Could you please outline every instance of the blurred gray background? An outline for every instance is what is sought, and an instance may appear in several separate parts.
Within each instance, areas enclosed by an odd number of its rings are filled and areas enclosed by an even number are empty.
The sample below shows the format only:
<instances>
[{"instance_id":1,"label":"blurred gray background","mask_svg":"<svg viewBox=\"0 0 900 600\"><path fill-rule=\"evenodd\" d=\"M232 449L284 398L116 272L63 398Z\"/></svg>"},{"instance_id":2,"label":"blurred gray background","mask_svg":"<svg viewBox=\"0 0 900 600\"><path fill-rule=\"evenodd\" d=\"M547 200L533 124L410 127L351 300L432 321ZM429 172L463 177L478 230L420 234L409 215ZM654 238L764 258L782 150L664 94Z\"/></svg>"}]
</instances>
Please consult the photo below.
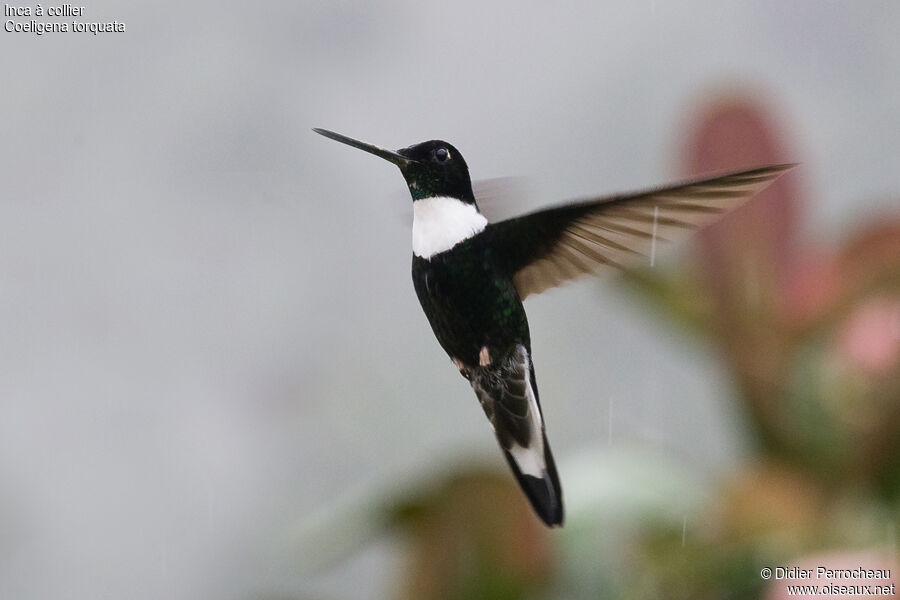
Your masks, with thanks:
<instances>
[{"instance_id":1,"label":"blurred gray background","mask_svg":"<svg viewBox=\"0 0 900 600\"><path fill-rule=\"evenodd\" d=\"M400 173L382 161L316 136L309 128L321 126L394 149L430 138L447 138L464 152L475 179L528 174L536 191L520 210L576 196L646 187L676 177L677 149L693 107L710 95L741 89L759 95L779 114L815 202L808 208L815 236L839 232L897 201L900 136L900 5L896 2L747 2L501 4L396 2L146 3L96 1L85 5L84 21L123 21L127 31L100 35L0 33L3 68L0 137L0 328L0 598L251 598L266 595L370 598L388 593L398 558L392 540L376 538L320 567L304 564L303 533L338 510L458 461L502 462L474 396L434 340L411 287L409 203ZM610 280L575 284L527 302L547 424L566 484L566 465L586 449L636 445L722 470L740 458L745 442L735 427L729 387L712 350L662 324Z\"/></svg>"}]
</instances>

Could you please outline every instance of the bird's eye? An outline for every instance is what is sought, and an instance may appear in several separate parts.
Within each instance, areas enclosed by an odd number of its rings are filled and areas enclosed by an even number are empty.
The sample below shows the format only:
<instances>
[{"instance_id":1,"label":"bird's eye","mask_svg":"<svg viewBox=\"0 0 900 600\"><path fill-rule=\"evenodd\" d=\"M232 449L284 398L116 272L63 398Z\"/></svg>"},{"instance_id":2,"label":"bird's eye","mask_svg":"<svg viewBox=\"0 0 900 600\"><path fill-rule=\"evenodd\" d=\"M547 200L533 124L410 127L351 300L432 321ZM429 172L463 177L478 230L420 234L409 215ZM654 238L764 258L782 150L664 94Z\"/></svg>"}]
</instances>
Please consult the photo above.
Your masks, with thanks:
<instances>
[{"instance_id":1,"label":"bird's eye","mask_svg":"<svg viewBox=\"0 0 900 600\"><path fill-rule=\"evenodd\" d=\"M450 154L447 149L442 147L437 149L434 154L435 160L439 163L445 163L450 159Z\"/></svg>"}]
</instances>

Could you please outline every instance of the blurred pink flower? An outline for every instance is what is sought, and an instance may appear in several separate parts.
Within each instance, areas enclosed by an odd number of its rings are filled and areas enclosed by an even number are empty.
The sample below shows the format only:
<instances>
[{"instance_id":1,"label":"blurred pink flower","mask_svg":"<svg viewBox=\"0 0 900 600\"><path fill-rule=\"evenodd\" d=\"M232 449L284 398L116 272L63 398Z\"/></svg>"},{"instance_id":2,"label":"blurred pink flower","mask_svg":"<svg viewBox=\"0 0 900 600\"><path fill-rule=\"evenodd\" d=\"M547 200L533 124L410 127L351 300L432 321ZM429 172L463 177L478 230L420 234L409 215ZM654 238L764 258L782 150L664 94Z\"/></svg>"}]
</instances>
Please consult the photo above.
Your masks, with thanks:
<instances>
[{"instance_id":1,"label":"blurred pink flower","mask_svg":"<svg viewBox=\"0 0 900 600\"><path fill-rule=\"evenodd\" d=\"M735 269L735 265L752 265L751 269L768 266L773 268L774 284L783 281L787 270L791 267L800 244L800 222L804 199L798 188L796 171L784 175L740 210L700 232L702 258L720 302L728 303L729 290L745 283L741 269ZM680 170L689 176L788 162L797 162L797 158L784 140L774 114L753 94L733 93L721 96L700 108L692 121Z\"/></svg>"},{"instance_id":2,"label":"blurred pink flower","mask_svg":"<svg viewBox=\"0 0 900 600\"><path fill-rule=\"evenodd\" d=\"M842 326L838 336L838 350L848 363L864 372L875 375L885 374L900 366L900 310L900 299L874 298L867 301L855 309Z\"/></svg>"}]
</instances>

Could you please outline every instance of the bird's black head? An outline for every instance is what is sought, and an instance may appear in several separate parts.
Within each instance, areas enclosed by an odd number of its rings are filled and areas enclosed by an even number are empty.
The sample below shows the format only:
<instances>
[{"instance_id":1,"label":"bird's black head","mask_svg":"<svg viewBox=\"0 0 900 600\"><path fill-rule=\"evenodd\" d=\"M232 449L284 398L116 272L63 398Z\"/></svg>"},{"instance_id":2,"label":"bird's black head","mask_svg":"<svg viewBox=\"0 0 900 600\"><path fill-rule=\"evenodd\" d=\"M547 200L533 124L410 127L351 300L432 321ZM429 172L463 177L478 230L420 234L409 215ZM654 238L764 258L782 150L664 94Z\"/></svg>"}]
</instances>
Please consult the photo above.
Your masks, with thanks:
<instances>
[{"instance_id":1,"label":"bird's black head","mask_svg":"<svg viewBox=\"0 0 900 600\"><path fill-rule=\"evenodd\" d=\"M467 165L460 152L453 145L441 140L431 140L401 149L397 153L411 159L410 164L400 166L414 200L438 196L451 197L474 203L474 197Z\"/></svg>"},{"instance_id":2,"label":"bird's black head","mask_svg":"<svg viewBox=\"0 0 900 600\"><path fill-rule=\"evenodd\" d=\"M313 129L319 134L376 155L397 165L405 178L414 201L431 197L443 196L456 198L468 203L475 203L470 177L466 163L459 151L449 143L439 140L432 140L413 145L394 152L323 129Z\"/></svg>"}]
</instances>

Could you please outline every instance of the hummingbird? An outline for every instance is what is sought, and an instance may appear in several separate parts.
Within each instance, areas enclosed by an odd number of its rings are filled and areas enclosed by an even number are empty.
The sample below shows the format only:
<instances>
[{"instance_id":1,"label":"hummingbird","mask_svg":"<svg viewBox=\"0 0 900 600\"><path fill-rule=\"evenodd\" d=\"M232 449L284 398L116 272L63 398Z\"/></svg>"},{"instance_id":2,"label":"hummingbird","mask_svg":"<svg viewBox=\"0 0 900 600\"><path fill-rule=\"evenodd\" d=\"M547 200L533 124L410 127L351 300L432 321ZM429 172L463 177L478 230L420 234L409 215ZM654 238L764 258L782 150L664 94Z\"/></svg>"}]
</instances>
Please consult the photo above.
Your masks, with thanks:
<instances>
[{"instance_id":1,"label":"hummingbird","mask_svg":"<svg viewBox=\"0 0 900 600\"><path fill-rule=\"evenodd\" d=\"M419 302L441 347L471 386L491 426L508 465L539 518L550 527L561 526L564 518L562 489L546 432L532 358L530 332L523 301L528 297L581 276L595 274L605 269L626 269L640 264L654 254L657 242L674 241L739 206L794 164L765 166L638 192L577 200L502 221L490 223L478 208L466 160L451 143L434 139L393 151L316 127L315 133L380 157L396 165L404 176L413 202L412 247L412 279Z\"/></svg>"}]
</instances>

